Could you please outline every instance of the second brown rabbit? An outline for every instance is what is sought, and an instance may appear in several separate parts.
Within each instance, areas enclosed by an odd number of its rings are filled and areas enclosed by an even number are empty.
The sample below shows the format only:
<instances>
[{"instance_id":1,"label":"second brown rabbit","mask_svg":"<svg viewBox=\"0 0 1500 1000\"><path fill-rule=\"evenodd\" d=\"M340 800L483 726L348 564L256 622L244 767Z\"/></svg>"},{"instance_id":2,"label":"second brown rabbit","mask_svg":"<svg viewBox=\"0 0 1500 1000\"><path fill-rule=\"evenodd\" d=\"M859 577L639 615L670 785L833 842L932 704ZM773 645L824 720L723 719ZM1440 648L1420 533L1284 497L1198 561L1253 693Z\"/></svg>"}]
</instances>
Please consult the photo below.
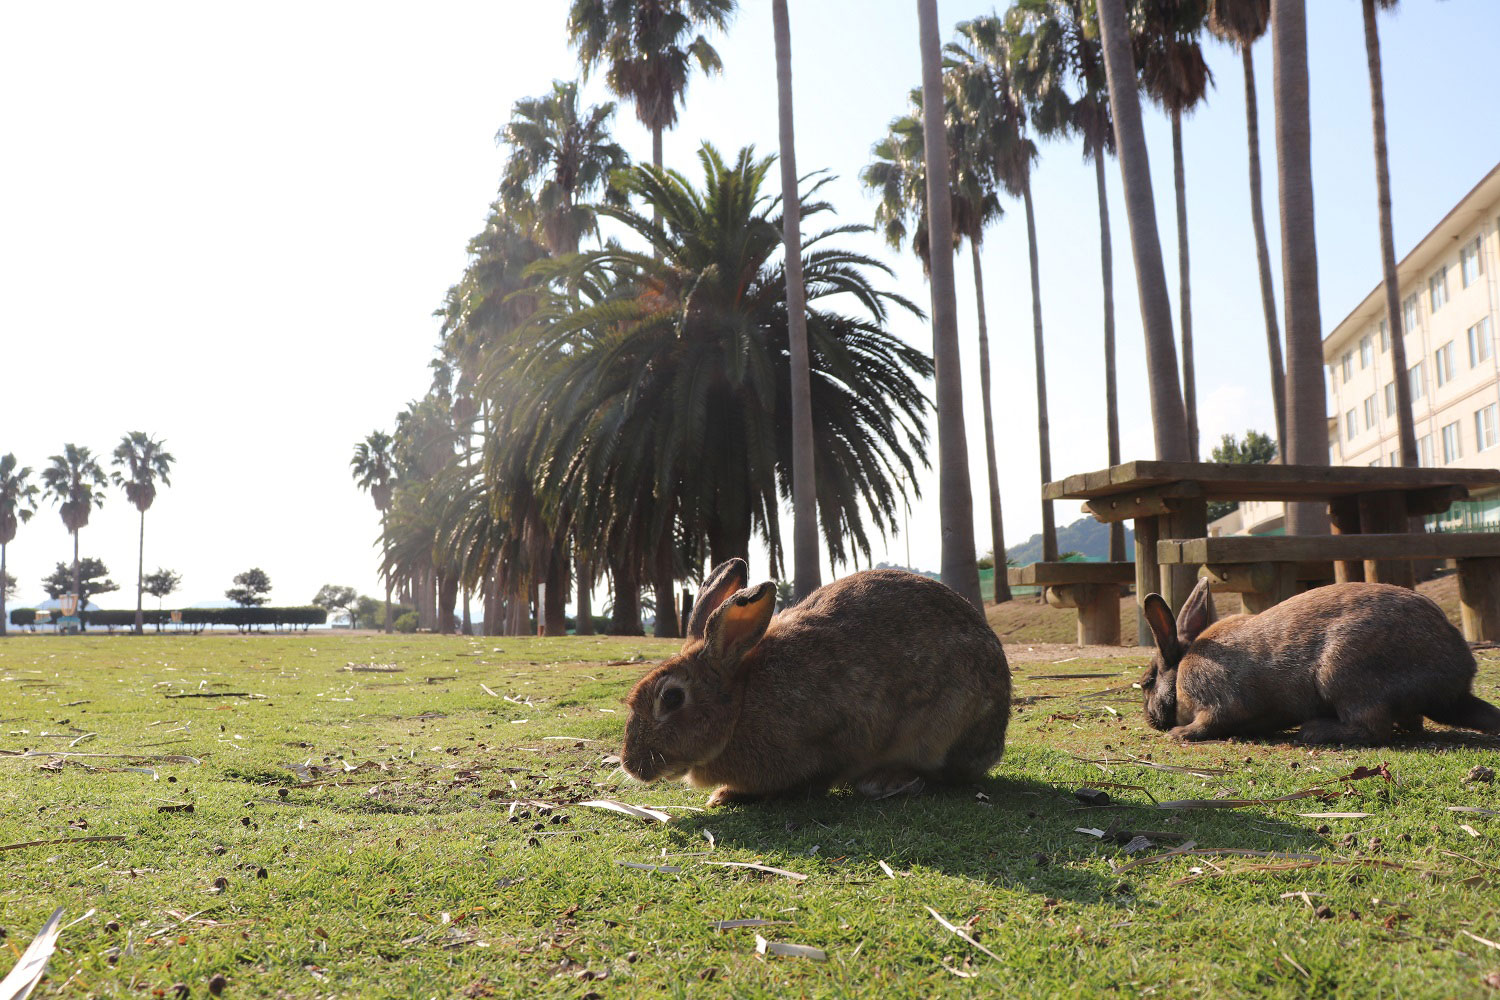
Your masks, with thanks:
<instances>
[{"instance_id":1,"label":"second brown rabbit","mask_svg":"<svg viewBox=\"0 0 1500 1000\"><path fill-rule=\"evenodd\" d=\"M1320 587L1301 593L1257 615L1234 615L1212 624L1208 579L1199 581L1175 622L1161 595L1150 594L1142 606L1158 651L1142 682L1147 722L1177 739L1200 740L1242 735L1268 735L1298 726L1303 743L1388 743L1395 729L1420 732L1424 717L1446 725L1500 735L1500 710L1471 693L1477 662L1464 639L1434 602L1412 590L1384 584L1350 583Z\"/></svg>"}]
</instances>

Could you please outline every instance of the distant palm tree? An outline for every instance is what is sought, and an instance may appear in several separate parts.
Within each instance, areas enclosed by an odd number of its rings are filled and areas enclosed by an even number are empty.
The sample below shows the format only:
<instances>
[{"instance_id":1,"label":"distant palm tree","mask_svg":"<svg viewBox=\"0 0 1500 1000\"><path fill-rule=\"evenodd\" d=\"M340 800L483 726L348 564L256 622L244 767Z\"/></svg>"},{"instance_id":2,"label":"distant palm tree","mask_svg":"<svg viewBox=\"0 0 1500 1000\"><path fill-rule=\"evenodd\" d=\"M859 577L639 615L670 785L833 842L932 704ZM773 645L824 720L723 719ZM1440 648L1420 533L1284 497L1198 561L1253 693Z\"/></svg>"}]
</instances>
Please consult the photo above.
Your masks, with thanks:
<instances>
[{"instance_id":1,"label":"distant palm tree","mask_svg":"<svg viewBox=\"0 0 1500 1000\"><path fill-rule=\"evenodd\" d=\"M816 509L814 438L809 369L805 293L800 252L785 253L790 353L790 397L792 416L793 486L793 532L794 600L801 600L821 585ZM791 70L791 45L787 0L772 0L773 28L777 63L779 139L782 192L784 245L788 250L802 246L800 231L801 206L796 169Z\"/></svg>"},{"instance_id":2,"label":"distant palm tree","mask_svg":"<svg viewBox=\"0 0 1500 1000\"><path fill-rule=\"evenodd\" d=\"M19 523L29 521L36 508L37 486L28 482L32 469L28 467L19 467L15 455L9 453L0 457L0 636L6 635L7 623L5 608L6 548L15 537Z\"/></svg>"},{"instance_id":3,"label":"distant palm tree","mask_svg":"<svg viewBox=\"0 0 1500 1000\"><path fill-rule=\"evenodd\" d=\"M79 530L88 524L91 509L101 507L104 502L103 490L108 484L108 479L89 448L66 444L62 454L49 457L50 464L42 473L44 491L59 507L59 513L67 530L73 535L74 547L73 572L73 593L81 595L79 551Z\"/></svg>"},{"instance_id":4,"label":"distant palm tree","mask_svg":"<svg viewBox=\"0 0 1500 1000\"><path fill-rule=\"evenodd\" d=\"M1280 334L1263 209L1257 103L1252 46L1270 26L1270 0L1210 0L1209 29L1217 36L1236 47L1241 55L1245 83L1251 213L1255 241L1263 311L1265 321L1278 452L1284 456L1286 447L1286 421L1285 378Z\"/></svg>"},{"instance_id":5,"label":"distant palm tree","mask_svg":"<svg viewBox=\"0 0 1500 1000\"><path fill-rule=\"evenodd\" d=\"M941 540L941 579L982 612L983 602L979 584L973 529L973 508L964 420L952 254L953 235L942 64L942 43L935 0L917 0L922 76L924 145L927 168L927 212L930 243L936 250L931 256L931 288L939 454L939 509Z\"/></svg>"},{"instance_id":6,"label":"distant palm tree","mask_svg":"<svg viewBox=\"0 0 1500 1000\"><path fill-rule=\"evenodd\" d=\"M1213 77L1203 56L1200 40L1207 16L1207 0L1152 0L1137 5L1140 29L1136 35L1136 54L1143 87L1149 96L1167 111L1171 124L1179 263L1179 318L1182 348L1182 386L1190 457L1195 461L1199 454L1199 440L1191 314L1189 247L1182 137L1182 117L1204 100Z\"/></svg>"},{"instance_id":7,"label":"distant palm tree","mask_svg":"<svg viewBox=\"0 0 1500 1000\"><path fill-rule=\"evenodd\" d=\"M1376 11L1394 9L1400 0L1362 0L1364 28L1370 84L1383 280L1385 293L1387 326L1391 345L1396 401L1400 461L1405 468L1419 465L1411 401L1410 381L1400 374L1406 372L1405 330L1401 308L1393 236L1392 202L1389 174L1380 48Z\"/></svg>"},{"instance_id":8,"label":"distant palm tree","mask_svg":"<svg viewBox=\"0 0 1500 1000\"><path fill-rule=\"evenodd\" d=\"M1156 221L1154 201L1124 0L1098 0L1099 25L1126 204L1147 350L1146 357L1157 459L1185 461L1190 457L1178 370L1171 312Z\"/></svg>"},{"instance_id":9,"label":"distant palm tree","mask_svg":"<svg viewBox=\"0 0 1500 1000\"><path fill-rule=\"evenodd\" d=\"M1314 220L1305 0L1271 0L1277 149L1287 346L1288 447L1285 460L1295 464L1329 465L1329 453ZM1297 503L1287 505L1288 534L1325 534L1329 528L1326 508L1319 504Z\"/></svg>"},{"instance_id":10,"label":"distant palm tree","mask_svg":"<svg viewBox=\"0 0 1500 1000\"><path fill-rule=\"evenodd\" d=\"M170 486L169 473L175 458L162 448L163 442L152 438L143 432L136 431L126 434L114 451L112 463L120 470L112 474L115 484L124 488L127 498L140 512L140 526L138 548L137 604L134 627L136 634L143 634L143 616L142 603L143 587L144 515L154 502L158 479L163 486Z\"/></svg>"},{"instance_id":11,"label":"distant palm tree","mask_svg":"<svg viewBox=\"0 0 1500 1000\"><path fill-rule=\"evenodd\" d=\"M577 51L585 77L602 66L608 87L614 94L633 103L640 122L653 132L652 164L662 167L662 134L676 124L679 105L683 100L692 63L705 73L722 70L721 58L703 34L693 35L702 26L724 31L737 10L736 0L572 0L568 17L569 40Z\"/></svg>"},{"instance_id":12,"label":"distant palm tree","mask_svg":"<svg viewBox=\"0 0 1500 1000\"><path fill-rule=\"evenodd\" d=\"M387 533L387 517L391 504L395 473L392 451L393 443L391 436L383 431L374 431L356 446L350 463L353 475L359 488L368 490L381 516L383 549ZM392 584L389 572L385 572L386 594L383 630L388 633L392 631L391 600Z\"/></svg>"}]
</instances>

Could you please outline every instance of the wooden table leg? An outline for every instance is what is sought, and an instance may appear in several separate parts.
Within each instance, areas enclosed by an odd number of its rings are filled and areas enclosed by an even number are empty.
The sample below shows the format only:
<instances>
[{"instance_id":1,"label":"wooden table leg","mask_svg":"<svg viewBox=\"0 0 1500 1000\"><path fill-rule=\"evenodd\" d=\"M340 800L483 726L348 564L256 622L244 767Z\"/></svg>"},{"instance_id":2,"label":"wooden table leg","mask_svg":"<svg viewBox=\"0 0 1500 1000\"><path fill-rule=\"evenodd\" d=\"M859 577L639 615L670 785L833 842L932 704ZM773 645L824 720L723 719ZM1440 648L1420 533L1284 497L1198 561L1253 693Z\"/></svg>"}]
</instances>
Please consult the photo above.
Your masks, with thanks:
<instances>
[{"instance_id":1,"label":"wooden table leg","mask_svg":"<svg viewBox=\"0 0 1500 1000\"><path fill-rule=\"evenodd\" d=\"M1491 642L1500 641L1500 559L1492 558L1457 559L1462 628L1465 639L1472 642L1486 641Z\"/></svg>"},{"instance_id":2,"label":"wooden table leg","mask_svg":"<svg viewBox=\"0 0 1500 1000\"><path fill-rule=\"evenodd\" d=\"M1331 534L1358 534L1361 529L1360 509L1357 497L1347 496L1330 501L1328 508ZM1365 581L1366 577L1364 564L1360 561L1335 561L1334 566L1336 583Z\"/></svg>"},{"instance_id":3,"label":"wooden table leg","mask_svg":"<svg viewBox=\"0 0 1500 1000\"><path fill-rule=\"evenodd\" d=\"M1120 645L1120 588L1118 584L1085 584L1046 586L1044 593L1046 602L1051 606L1059 608L1075 608L1077 615L1077 641L1079 645Z\"/></svg>"},{"instance_id":4,"label":"wooden table leg","mask_svg":"<svg viewBox=\"0 0 1500 1000\"><path fill-rule=\"evenodd\" d=\"M1409 517L1405 496L1397 492L1361 494L1357 500L1359 519L1359 530L1364 533L1406 533L1409 528ZM1385 583L1411 588L1415 587L1414 564L1409 560L1365 560L1364 565L1364 580Z\"/></svg>"},{"instance_id":5,"label":"wooden table leg","mask_svg":"<svg viewBox=\"0 0 1500 1000\"><path fill-rule=\"evenodd\" d=\"M1137 646L1150 647L1154 645L1154 639L1141 610L1142 603L1148 594L1161 591L1161 568L1157 561L1157 543L1160 536L1161 517L1153 516L1139 516L1134 519L1134 532L1137 623Z\"/></svg>"},{"instance_id":6,"label":"wooden table leg","mask_svg":"<svg viewBox=\"0 0 1500 1000\"><path fill-rule=\"evenodd\" d=\"M1206 500L1191 498L1185 498L1177 502L1177 509L1166 516L1162 538L1200 538L1207 535ZM1175 615L1179 612L1196 584L1199 576L1199 566L1191 564L1172 564L1161 568L1161 592Z\"/></svg>"}]
</instances>

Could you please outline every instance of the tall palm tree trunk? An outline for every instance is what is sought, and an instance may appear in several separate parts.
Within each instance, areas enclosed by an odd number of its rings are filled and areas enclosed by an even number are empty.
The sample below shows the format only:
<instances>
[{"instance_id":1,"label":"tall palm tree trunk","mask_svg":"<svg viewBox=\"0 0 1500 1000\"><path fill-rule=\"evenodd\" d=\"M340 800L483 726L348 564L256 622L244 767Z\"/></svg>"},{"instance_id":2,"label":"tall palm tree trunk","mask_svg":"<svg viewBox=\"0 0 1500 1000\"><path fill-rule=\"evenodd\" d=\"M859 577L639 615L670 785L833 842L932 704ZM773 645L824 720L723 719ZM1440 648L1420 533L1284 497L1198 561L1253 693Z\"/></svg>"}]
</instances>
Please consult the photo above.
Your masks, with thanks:
<instances>
[{"instance_id":1,"label":"tall palm tree trunk","mask_svg":"<svg viewBox=\"0 0 1500 1000\"><path fill-rule=\"evenodd\" d=\"M1392 201L1389 176L1381 62L1375 0L1362 0L1368 68L1370 79L1382 268L1395 388L1400 460L1403 467L1416 467L1418 462L1409 380L1406 376L1406 352L1393 238Z\"/></svg>"},{"instance_id":2,"label":"tall palm tree trunk","mask_svg":"<svg viewBox=\"0 0 1500 1000\"><path fill-rule=\"evenodd\" d=\"M963 411L962 384L958 345L952 251L952 222L941 69L941 45L936 0L917 0L922 68L923 122L926 174L931 287L938 436L941 579L982 612L983 603L979 586L973 530L973 509Z\"/></svg>"},{"instance_id":3,"label":"tall palm tree trunk","mask_svg":"<svg viewBox=\"0 0 1500 1000\"><path fill-rule=\"evenodd\" d=\"M655 593L655 625L653 631L654 636L660 638L678 638L681 634L678 626L674 577L675 557L670 522L662 532L655 547L652 575Z\"/></svg>"},{"instance_id":4,"label":"tall palm tree trunk","mask_svg":"<svg viewBox=\"0 0 1500 1000\"><path fill-rule=\"evenodd\" d=\"M1104 144L1101 137L1094 145L1095 176L1100 225L1101 274L1102 278L1107 440L1107 465L1114 466L1121 462L1120 450L1112 266L1112 248L1104 160ZM1124 523L1116 521L1109 525L1109 561L1122 561L1126 560Z\"/></svg>"},{"instance_id":5,"label":"tall palm tree trunk","mask_svg":"<svg viewBox=\"0 0 1500 1000\"><path fill-rule=\"evenodd\" d=\"M1164 272L1132 54L1131 39L1122 0L1099 0L1098 8L1101 37L1138 286L1146 346L1146 356L1156 454L1159 460L1186 460L1189 456L1184 407L1180 390L1170 302Z\"/></svg>"},{"instance_id":6,"label":"tall palm tree trunk","mask_svg":"<svg viewBox=\"0 0 1500 1000\"><path fill-rule=\"evenodd\" d=\"M1276 130L1287 348L1289 460L1293 463L1326 466L1329 460L1313 203L1305 0L1272 0L1272 23ZM1287 504L1288 534L1327 534L1327 511L1321 504Z\"/></svg>"},{"instance_id":7,"label":"tall palm tree trunk","mask_svg":"<svg viewBox=\"0 0 1500 1000\"><path fill-rule=\"evenodd\" d=\"M0 637L7 635L8 622L6 611L6 595L5 591L6 579L6 544L0 544Z\"/></svg>"},{"instance_id":8,"label":"tall palm tree trunk","mask_svg":"<svg viewBox=\"0 0 1500 1000\"><path fill-rule=\"evenodd\" d=\"M79 530L75 528L72 533L74 544L73 573L73 594L78 597L79 604L77 610L80 616L84 610L81 589L81 572L79 556Z\"/></svg>"},{"instance_id":9,"label":"tall palm tree trunk","mask_svg":"<svg viewBox=\"0 0 1500 1000\"><path fill-rule=\"evenodd\" d=\"M567 552L566 535L560 544L553 546L548 559L547 571L545 575L546 593L541 612L547 635L556 636L566 635L566 605L569 595L569 558Z\"/></svg>"},{"instance_id":10,"label":"tall palm tree trunk","mask_svg":"<svg viewBox=\"0 0 1500 1000\"><path fill-rule=\"evenodd\" d=\"M575 569L576 575L576 615L575 634L581 636L594 635L593 618L591 602L593 578L592 570L587 559L579 553L576 559Z\"/></svg>"},{"instance_id":11,"label":"tall palm tree trunk","mask_svg":"<svg viewBox=\"0 0 1500 1000\"><path fill-rule=\"evenodd\" d=\"M1178 243L1180 317L1183 376L1182 383L1189 454L1190 460L1197 461L1199 456L1199 432L1196 401L1195 372L1191 314L1189 243L1185 194L1185 174L1180 110L1173 109L1170 114L1174 170L1174 181Z\"/></svg>"},{"instance_id":12,"label":"tall palm tree trunk","mask_svg":"<svg viewBox=\"0 0 1500 1000\"><path fill-rule=\"evenodd\" d=\"M461 589L460 595L461 611L461 634L466 636L473 635L470 605L471 599L471 590L466 586Z\"/></svg>"},{"instance_id":13,"label":"tall palm tree trunk","mask_svg":"<svg viewBox=\"0 0 1500 1000\"><path fill-rule=\"evenodd\" d=\"M385 602L383 618L383 632L390 635L393 631L392 616L392 593L393 589L390 568L386 567L383 574L385 579ZM381 509L382 552L388 541L388 515L387 510Z\"/></svg>"},{"instance_id":14,"label":"tall palm tree trunk","mask_svg":"<svg viewBox=\"0 0 1500 1000\"><path fill-rule=\"evenodd\" d=\"M144 523L145 510L140 510L140 526L138 548L137 606L135 615L134 630L137 635L143 634L143 611L142 606L143 584Z\"/></svg>"},{"instance_id":15,"label":"tall palm tree trunk","mask_svg":"<svg viewBox=\"0 0 1500 1000\"><path fill-rule=\"evenodd\" d=\"M1253 61L1250 45L1241 47L1246 92L1247 141L1249 153L1249 176L1251 209L1262 303L1265 320L1278 451L1284 460L1287 444L1285 387L1280 328L1277 313L1263 208L1257 102Z\"/></svg>"},{"instance_id":16,"label":"tall palm tree trunk","mask_svg":"<svg viewBox=\"0 0 1500 1000\"><path fill-rule=\"evenodd\" d=\"M1047 398L1043 328L1039 272L1039 261L1032 195L1028 173L1022 189L1026 217L1029 254L1033 320L1039 454L1041 482L1046 483L1052 479L1050 452L1050 424ZM1043 499L1042 508L1043 561L1057 561L1059 556L1052 502Z\"/></svg>"},{"instance_id":17,"label":"tall palm tree trunk","mask_svg":"<svg viewBox=\"0 0 1500 1000\"><path fill-rule=\"evenodd\" d=\"M632 558L616 559L611 557L610 566L614 595L610 625L608 631L612 635L631 635L638 636L643 634L640 618L639 589L639 579L638 570Z\"/></svg>"},{"instance_id":18,"label":"tall palm tree trunk","mask_svg":"<svg viewBox=\"0 0 1500 1000\"><path fill-rule=\"evenodd\" d=\"M790 357L790 384L792 423L792 448L794 600L799 601L821 586L816 510L814 437L811 410L809 346L807 339L805 292L802 272L800 226L800 203L796 170L789 20L786 0L772 0L778 87L778 112Z\"/></svg>"},{"instance_id":19,"label":"tall palm tree trunk","mask_svg":"<svg viewBox=\"0 0 1500 1000\"><path fill-rule=\"evenodd\" d=\"M994 567L994 600L998 604L1012 599L1006 572L1007 565L992 413L990 360L982 272L978 242L971 237L969 241L972 261L978 319L978 338L980 378L989 496L989 507Z\"/></svg>"}]
</instances>

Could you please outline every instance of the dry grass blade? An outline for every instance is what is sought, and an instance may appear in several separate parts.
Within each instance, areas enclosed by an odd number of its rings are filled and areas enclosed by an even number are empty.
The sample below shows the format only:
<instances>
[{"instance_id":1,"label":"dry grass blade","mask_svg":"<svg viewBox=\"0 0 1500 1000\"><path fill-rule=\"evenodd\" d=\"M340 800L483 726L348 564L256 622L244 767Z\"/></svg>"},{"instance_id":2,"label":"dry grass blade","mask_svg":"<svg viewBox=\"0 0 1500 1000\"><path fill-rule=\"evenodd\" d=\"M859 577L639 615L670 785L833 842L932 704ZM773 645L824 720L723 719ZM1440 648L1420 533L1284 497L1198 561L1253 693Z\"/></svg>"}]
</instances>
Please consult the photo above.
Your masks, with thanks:
<instances>
[{"instance_id":1,"label":"dry grass blade","mask_svg":"<svg viewBox=\"0 0 1500 1000\"><path fill-rule=\"evenodd\" d=\"M895 873L885 860L878 861L878 865L887 876L892 879L896 879Z\"/></svg>"},{"instance_id":2,"label":"dry grass blade","mask_svg":"<svg viewBox=\"0 0 1500 1000\"><path fill-rule=\"evenodd\" d=\"M755 863L720 861L703 862L709 865L753 870L785 877L799 881L806 880L809 876L782 869Z\"/></svg>"},{"instance_id":3,"label":"dry grass blade","mask_svg":"<svg viewBox=\"0 0 1500 1000\"><path fill-rule=\"evenodd\" d=\"M501 697L497 693L481 682L479 686L488 695L492 697Z\"/></svg>"},{"instance_id":4,"label":"dry grass blade","mask_svg":"<svg viewBox=\"0 0 1500 1000\"><path fill-rule=\"evenodd\" d=\"M12 755L27 758L43 757L58 758L75 758L79 757L119 759L165 763L175 763L195 765L202 765L202 760L186 755L151 755L135 753L100 753L41 751L27 751Z\"/></svg>"},{"instance_id":5,"label":"dry grass blade","mask_svg":"<svg viewBox=\"0 0 1500 1000\"><path fill-rule=\"evenodd\" d=\"M945 929L956 935L986 955L997 961L1002 961L998 955L988 949L966 932L949 921L934 909L927 905L927 910L938 923Z\"/></svg>"},{"instance_id":6,"label":"dry grass blade","mask_svg":"<svg viewBox=\"0 0 1500 1000\"><path fill-rule=\"evenodd\" d=\"M1476 935L1466 930L1460 928L1459 932L1472 939L1493 949L1500 950L1500 943Z\"/></svg>"},{"instance_id":7,"label":"dry grass blade","mask_svg":"<svg viewBox=\"0 0 1500 1000\"><path fill-rule=\"evenodd\" d=\"M757 934L756 939L756 950L758 954L767 954L788 957L799 957L821 962L827 960L827 953L821 949L809 946L780 942L772 942Z\"/></svg>"},{"instance_id":8,"label":"dry grass blade","mask_svg":"<svg viewBox=\"0 0 1500 1000\"><path fill-rule=\"evenodd\" d=\"M1500 811L1471 806L1448 806L1446 811L1481 815L1500 816Z\"/></svg>"},{"instance_id":9,"label":"dry grass blade","mask_svg":"<svg viewBox=\"0 0 1500 1000\"><path fill-rule=\"evenodd\" d=\"M27 1000L45 972L46 967L57 945L63 909L59 907L54 912L23 953L15 967L0 983L0 1000Z\"/></svg>"},{"instance_id":10,"label":"dry grass blade","mask_svg":"<svg viewBox=\"0 0 1500 1000\"><path fill-rule=\"evenodd\" d=\"M165 699L172 700L195 698L219 698L250 697L250 692L191 692L178 694L166 694Z\"/></svg>"},{"instance_id":11,"label":"dry grass blade","mask_svg":"<svg viewBox=\"0 0 1500 1000\"><path fill-rule=\"evenodd\" d=\"M1374 814L1366 812L1313 812L1311 813L1297 813L1296 815L1301 818L1340 819L1354 819L1367 818Z\"/></svg>"},{"instance_id":12,"label":"dry grass blade","mask_svg":"<svg viewBox=\"0 0 1500 1000\"><path fill-rule=\"evenodd\" d=\"M1198 767L1159 764L1155 762L1131 756L1116 758L1094 759L1073 755L1073 759L1086 763L1091 763L1102 766L1139 766L1170 773L1184 774L1205 778L1227 775L1231 773L1230 769L1224 768Z\"/></svg>"},{"instance_id":13,"label":"dry grass blade","mask_svg":"<svg viewBox=\"0 0 1500 1000\"><path fill-rule=\"evenodd\" d=\"M8 851L40 846L72 844L94 842L124 842L128 837L116 835L112 836L93 836L24 842L5 845L0 845L0 852Z\"/></svg>"},{"instance_id":14,"label":"dry grass blade","mask_svg":"<svg viewBox=\"0 0 1500 1000\"><path fill-rule=\"evenodd\" d=\"M759 918L748 918L744 919L736 919L712 921L710 925L712 929L722 931L742 928L778 925L789 925L791 921L782 921Z\"/></svg>"},{"instance_id":15,"label":"dry grass blade","mask_svg":"<svg viewBox=\"0 0 1500 1000\"><path fill-rule=\"evenodd\" d=\"M1320 862L1333 860L1316 854L1276 852L1229 848L1206 848L1200 849L1195 846L1185 846L1175 850L1137 859L1116 867L1113 872L1118 873L1142 866L1185 856L1243 856L1287 860Z\"/></svg>"},{"instance_id":16,"label":"dry grass blade","mask_svg":"<svg viewBox=\"0 0 1500 1000\"><path fill-rule=\"evenodd\" d=\"M1093 679L1119 676L1119 672L1111 673L1083 673L1061 674L1048 674L1028 675L1026 679L1039 680L1061 680L1084 679Z\"/></svg>"},{"instance_id":17,"label":"dry grass blade","mask_svg":"<svg viewBox=\"0 0 1500 1000\"><path fill-rule=\"evenodd\" d=\"M679 866L630 862L617 860L615 863L619 866L630 869L663 873L677 874L684 870Z\"/></svg>"},{"instance_id":18,"label":"dry grass blade","mask_svg":"<svg viewBox=\"0 0 1500 1000\"><path fill-rule=\"evenodd\" d=\"M602 800L581 801L581 806L612 811L638 819L653 820L665 823L671 819L670 815L659 810L648 807L635 806L612 800Z\"/></svg>"}]
</instances>

